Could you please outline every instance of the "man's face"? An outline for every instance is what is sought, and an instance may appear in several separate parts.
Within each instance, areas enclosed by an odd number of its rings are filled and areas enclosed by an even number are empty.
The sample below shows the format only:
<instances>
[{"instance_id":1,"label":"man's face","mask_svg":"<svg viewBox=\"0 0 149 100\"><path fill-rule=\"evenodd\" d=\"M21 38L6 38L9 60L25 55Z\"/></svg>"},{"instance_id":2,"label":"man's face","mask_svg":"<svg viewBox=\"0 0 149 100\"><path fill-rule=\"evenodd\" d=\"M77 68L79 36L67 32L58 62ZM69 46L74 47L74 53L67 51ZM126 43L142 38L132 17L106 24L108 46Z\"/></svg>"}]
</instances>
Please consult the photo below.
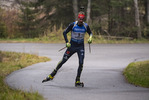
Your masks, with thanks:
<instances>
[{"instance_id":1,"label":"man's face","mask_svg":"<svg viewBox=\"0 0 149 100\"><path fill-rule=\"evenodd\" d=\"M81 25L83 24L84 18L78 18L78 24Z\"/></svg>"},{"instance_id":2,"label":"man's face","mask_svg":"<svg viewBox=\"0 0 149 100\"><path fill-rule=\"evenodd\" d=\"M84 20L85 16L84 14L79 14L78 17L78 24L81 25L82 25Z\"/></svg>"}]
</instances>

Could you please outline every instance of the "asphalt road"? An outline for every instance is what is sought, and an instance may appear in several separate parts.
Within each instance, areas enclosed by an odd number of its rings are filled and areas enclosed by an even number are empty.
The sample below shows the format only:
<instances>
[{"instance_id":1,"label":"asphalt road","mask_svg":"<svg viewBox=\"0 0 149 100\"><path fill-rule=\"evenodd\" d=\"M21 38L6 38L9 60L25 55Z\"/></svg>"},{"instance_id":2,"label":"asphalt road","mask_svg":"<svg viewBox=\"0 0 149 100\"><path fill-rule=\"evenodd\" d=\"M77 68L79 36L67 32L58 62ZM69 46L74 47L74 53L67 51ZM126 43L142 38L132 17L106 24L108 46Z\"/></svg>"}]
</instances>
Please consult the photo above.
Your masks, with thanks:
<instances>
[{"instance_id":1,"label":"asphalt road","mask_svg":"<svg viewBox=\"0 0 149 100\"><path fill-rule=\"evenodd\" d=\"M51 58L51 61L42 63L35 64L26 68L16 71L9 75L5 80L7 84L13 88L22 90L27 91L37 91L44 96L45 100L149 100L149 89L147 88L137 87L128 83L127 82L122 74L123 69L130 63L135 61L144 60L149 60L149 44L91 44L91 53L89 53L88 45L86 43L85 53L84 68L82 74L81 81L83 81L86 87L82 88L79 88L74 85L77 72L78 64L78 59L77 54L74 54L63 66L59 71L55 78L51 81L46 83L41 83L42 80L53 71L58 62L62 57L65 50L58 52L59 49L63 48L66 44L51 44L29 43L0 43L0 50L7 51L23 52L28 53L35 54L41 56L45 56Z\"/></svg>"}]
</instances>

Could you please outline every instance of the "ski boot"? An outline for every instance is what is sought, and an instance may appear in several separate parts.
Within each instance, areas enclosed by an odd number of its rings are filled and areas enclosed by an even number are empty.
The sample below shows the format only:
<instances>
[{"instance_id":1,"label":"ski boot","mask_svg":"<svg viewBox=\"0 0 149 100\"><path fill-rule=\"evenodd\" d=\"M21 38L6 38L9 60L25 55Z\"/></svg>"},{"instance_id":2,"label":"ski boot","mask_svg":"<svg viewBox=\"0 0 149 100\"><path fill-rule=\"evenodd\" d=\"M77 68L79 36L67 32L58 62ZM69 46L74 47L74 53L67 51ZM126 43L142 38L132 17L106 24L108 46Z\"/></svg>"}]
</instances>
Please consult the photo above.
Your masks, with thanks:
<instances>
[{"instance_id":1,"label":"ski boot","mask_svg":"<svg viewBox=\"0 0 149 100\"><path fill-rule=\"evenodd\" d=\"M45 78L42 82L43 83L48 81L53 80L54 76L52 77L50 74L49 76Z\"/></svg>"},{"instance_id":2,"label":"ski boot","mask_svg":"<svg viewBox=\"0 0 149 100\"><path fill-rule=\"evenodd\" d=\"M78 77L76 78L75 87L79 87L77 86L81 87L79 86L84 87L84 83L82 82L80 82L80 78Z\"/></svg>"},{"instance_id":3,"label":"ski boot","mask_svg":"<svg viewBox=\"0 0 149 100\"><path fill-rule=\"evenodd\" d=\"M42 83L45 82L52 80L53 80L53 79L57 72L58 71L54 69L52 73L42 81Z\"/></svg>"},{"instance_id":4,"label":"ski boot","mask_svg":"<svg viewBox=\"0 0 149 100\"><path fill-rule=\"evenodd\" d=\"M77 86L81 87L79 86L84 87L84 83L79 81L78 80L75 84L75 87L79 87Z\"/></svg>"}]
</instances>

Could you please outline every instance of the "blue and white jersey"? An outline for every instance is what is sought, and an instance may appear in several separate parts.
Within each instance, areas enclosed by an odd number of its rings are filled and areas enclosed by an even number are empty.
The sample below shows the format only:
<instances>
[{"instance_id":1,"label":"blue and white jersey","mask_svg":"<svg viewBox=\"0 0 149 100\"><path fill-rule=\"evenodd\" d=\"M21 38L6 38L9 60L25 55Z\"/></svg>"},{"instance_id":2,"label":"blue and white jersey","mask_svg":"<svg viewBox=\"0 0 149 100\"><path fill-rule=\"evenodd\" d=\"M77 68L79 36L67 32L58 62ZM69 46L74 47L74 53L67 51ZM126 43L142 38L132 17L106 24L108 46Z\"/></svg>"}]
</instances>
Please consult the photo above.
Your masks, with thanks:
<instances>
[{"instance_id":1,"label":"blue and white jersey","mask_svg":"<svg viewBox=\"0 0 149 100\"><path fill-rule=\"evenodd\" d=\"M90 35L92 35L92 32L91 32L89 27L87 23L83 23L83 25L81 25L81 26L77 24L77 20L76 22L71 23L66 29L63 33L66 43L68 42L67 35L68 32L71 31L71 41L75 42L81 44L79 43L84 43L84 37L86 32Z\"/></svg>"},{"instance_id":2,"label":"blue and white jersey","mask_svg":"<svg viewBox=\"0 0 149 100\"><path fill-rule=\"evenodd\" d=\"M76 24L78 22L74 22L74 25L72 29L71 36L71 40L75 42L79 42L79 43L84 41L84 37L87 30L86 28L87 24L85 23L83 23L84 25L79 26L80 25ZM86 27L85 25L86 24Z\"/></svg>"}]
</instances>

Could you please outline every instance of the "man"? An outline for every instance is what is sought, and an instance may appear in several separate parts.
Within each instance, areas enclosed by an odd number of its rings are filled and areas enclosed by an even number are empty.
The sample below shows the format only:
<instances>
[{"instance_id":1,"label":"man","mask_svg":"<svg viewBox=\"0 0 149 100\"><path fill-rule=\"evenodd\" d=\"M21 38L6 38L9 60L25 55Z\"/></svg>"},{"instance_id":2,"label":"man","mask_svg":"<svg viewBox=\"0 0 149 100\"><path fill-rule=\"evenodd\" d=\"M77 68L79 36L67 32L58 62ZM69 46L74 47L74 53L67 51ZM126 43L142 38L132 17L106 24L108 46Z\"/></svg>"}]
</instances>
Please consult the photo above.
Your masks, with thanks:
<instances>
[{"instance_id":1,"label":"man","mask_svg":"<svg viewBox=\"0 0 149 100\"><path fill-rule=\"evenodd\" d=\"M62 59L58 64L52 73L41 82L45 82L53 79L57 72L68 59L75 53L79 54L78 55L79 61L79 65L76 78L76 83L74 84L79 84L79 85L83 82L80 82L80 78L83 67L84 57L84 36L86 32L90 35L89 36L88 42L89 44L92 43L92 33L88 25L86 25L88 24L83 22L83 21L85 17L85 16L84 12L80 11L82 12L79 12L78 17L78 21L74 22L70 24L69 25L63 33L64 38L66 43L67 50L66 50ZM71 32L71 38L70 43L67 38L67 34L70 30Z\"/></svg>"}]
</instances>

